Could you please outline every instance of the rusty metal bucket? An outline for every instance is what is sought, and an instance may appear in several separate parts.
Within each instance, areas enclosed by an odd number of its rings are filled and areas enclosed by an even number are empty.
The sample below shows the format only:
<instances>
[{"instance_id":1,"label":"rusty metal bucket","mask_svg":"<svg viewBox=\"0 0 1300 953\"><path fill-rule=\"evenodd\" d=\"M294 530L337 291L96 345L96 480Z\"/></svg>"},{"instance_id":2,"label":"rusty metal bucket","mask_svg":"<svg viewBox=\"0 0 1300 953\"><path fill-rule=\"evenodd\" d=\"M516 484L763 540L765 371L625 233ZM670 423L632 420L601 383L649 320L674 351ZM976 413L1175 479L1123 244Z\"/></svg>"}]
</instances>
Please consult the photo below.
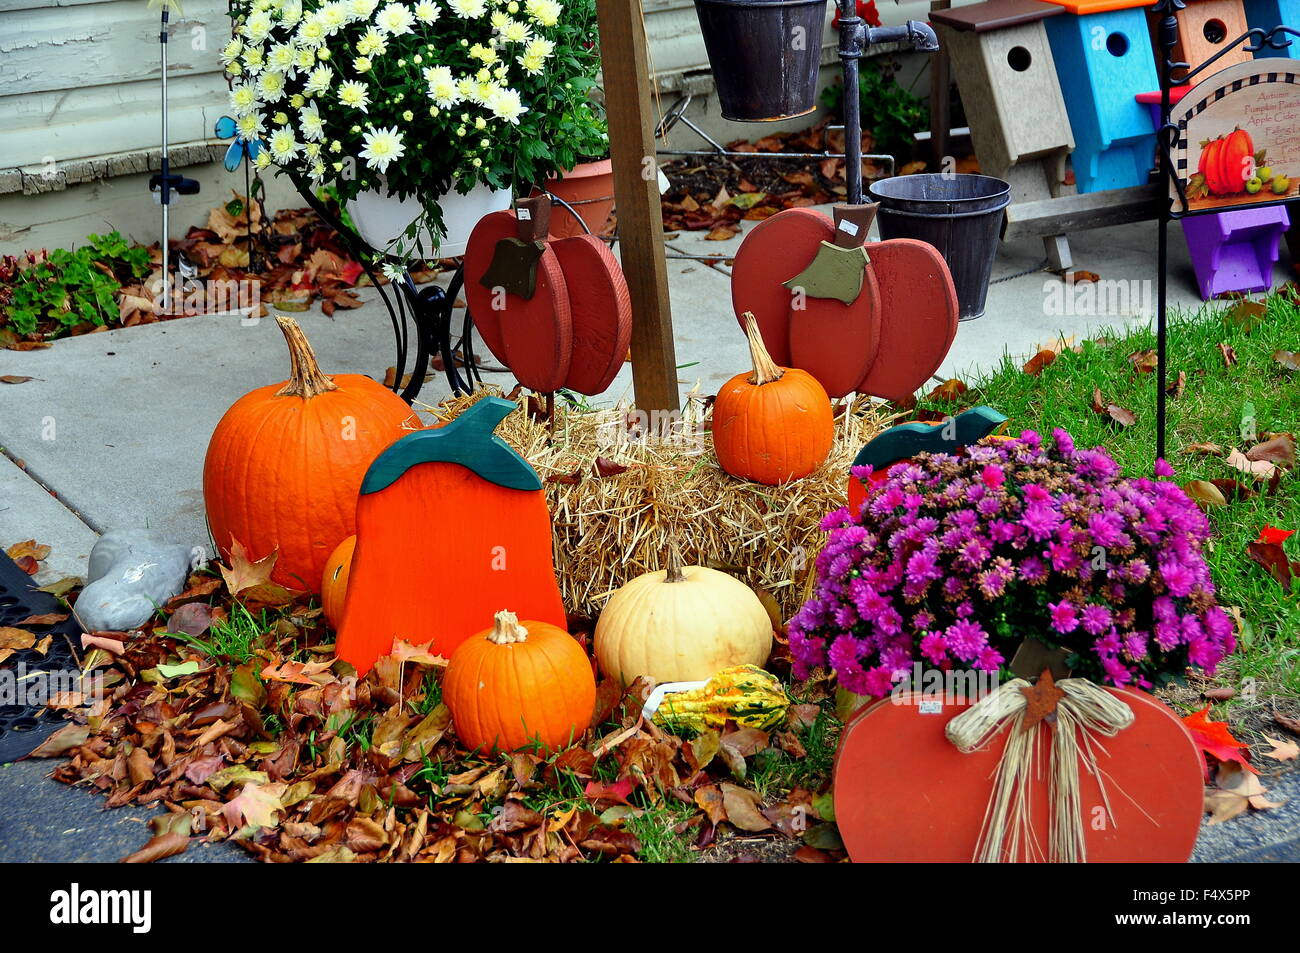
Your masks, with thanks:
<instances>
[{"instance_id":1,"label":"rusty metal bucket","mask_svg":"<svg viewBox=\"0 0 1300 953\"><path fill-rule=\"evenodd\" d=\"M807 114L816 108L818 74L827 0L694 0L724 119L749 122L774 121Z\"/></svg>"}]
</instances>

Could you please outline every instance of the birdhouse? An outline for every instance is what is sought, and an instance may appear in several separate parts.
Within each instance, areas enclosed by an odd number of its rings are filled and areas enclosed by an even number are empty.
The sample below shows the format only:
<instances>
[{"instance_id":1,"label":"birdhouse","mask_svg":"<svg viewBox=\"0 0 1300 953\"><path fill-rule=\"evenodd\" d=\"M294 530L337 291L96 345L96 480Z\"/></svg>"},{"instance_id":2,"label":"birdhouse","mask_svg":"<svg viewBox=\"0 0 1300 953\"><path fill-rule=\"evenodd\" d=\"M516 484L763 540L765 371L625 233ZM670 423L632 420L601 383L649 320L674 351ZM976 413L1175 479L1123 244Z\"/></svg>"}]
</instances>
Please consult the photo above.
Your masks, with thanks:
<instances>
[{"instance_id":1,"label":"birdhouse","mask_svg":"<svg viewBox=\"0 0 1300 953\"><path fill-rule=\"evenodd\" d=\"M1065 177L1065 160L1075 144L1043 20L1065 13L1062 7L1034 0L989 0L975 4L930 13L950 58L962 98L981 172L1011 183L1013 200L1034 200L1058 196Z\"/></svg>"},{"instance_id":2,"label":"birdhouse","mask_svg":"<svg viewBox=\"0 0 1300 953\"><path fill-rule=\"evenodd\" d=\"M1149 112L1134 99L1137 94L1159 88L1154 57L1141 0L1053 0L1070 14L1046 19L1044 23L1075 142L1072 162L1079 193L1144 185L1154 162L1154 129Z\"/></svg>"},{"instance_id":3,"label":"birdhouse","mask_svg":"<svg viewBox=\"0 0 1300 953\"><path fill-rule=\"evenodd\" d=\"M1187 63L1191 68L1195 68L1223 50L1248 30L1247 17L1241 0L1187 0L1185 8L1174 13L1177 24L1177 40L1173 52L1174 61ZM1253 57L1243 46L1237 45L1216 62L1215 69L1222 69L1237 63L1252 61ZM1277 25L1280 21L1274 21L1269 27Z\"/></svg>"},{"instance_id":4,"label":"birdhouse","mask_svg":"<svg viewBox=\"0 0 1300 953\"><path fill-rule=\"evenodd\" d=\"M1300 29L1300 0L1243 0L1247 23L1250 28L1269 30L1278 25L1287 25L1294 29ZM1295 57L1300 55L1300 45L1295 37L1287 37L1293 42L1289 49L1274 49L1266 46L1255 54L1255 58L1268 57Z\"/></svg>"}]
</instances>

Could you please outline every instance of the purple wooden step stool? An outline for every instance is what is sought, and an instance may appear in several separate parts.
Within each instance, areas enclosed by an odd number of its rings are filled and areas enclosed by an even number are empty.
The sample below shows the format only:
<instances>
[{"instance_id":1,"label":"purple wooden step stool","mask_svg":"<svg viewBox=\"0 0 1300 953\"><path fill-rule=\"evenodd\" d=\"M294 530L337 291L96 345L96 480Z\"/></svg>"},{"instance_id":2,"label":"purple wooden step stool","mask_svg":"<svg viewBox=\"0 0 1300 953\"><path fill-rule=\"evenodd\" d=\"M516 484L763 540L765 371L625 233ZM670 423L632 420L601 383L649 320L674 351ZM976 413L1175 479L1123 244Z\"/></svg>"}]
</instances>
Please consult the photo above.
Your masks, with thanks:
<instances>
[{"instance_id":1,"label":"purple wooden step stool","mask_svg":"<svg viewBox=\"0 0 1300 953\"><path fill-rule=\"evenodd\" d=\"M1185 218L1181 220L1202 297L1207 300L1228 291L1260 291L1271 289L1273 266L1279 256L1279 240L1290 225L1286 207L1279 205L1270 207L1236 209L1219 213Z\"/></svg>"},{"instance_id":2,"label":"purple wooden step stool","mask_svg":"<svg viewBox=\"0 0 1300 953\"><path fill-rule=\"evenodd\" d=\"M1247 292L1267 290L1272 287L1272 270L1279 256L1279 240L1289 226L1289 218L1283 205L1261 208L1243 208L1185 218L1181 221L1202 298L1207 300L1229 291ZM1158 130L1160 123L1160 96L1159 92L1138 94L1135 98L1151 110L1154 125ZM1171 92L1171 102L1177 102L1188 91L1188 87L1175 87Z\"/></svg>"}]
</instances>

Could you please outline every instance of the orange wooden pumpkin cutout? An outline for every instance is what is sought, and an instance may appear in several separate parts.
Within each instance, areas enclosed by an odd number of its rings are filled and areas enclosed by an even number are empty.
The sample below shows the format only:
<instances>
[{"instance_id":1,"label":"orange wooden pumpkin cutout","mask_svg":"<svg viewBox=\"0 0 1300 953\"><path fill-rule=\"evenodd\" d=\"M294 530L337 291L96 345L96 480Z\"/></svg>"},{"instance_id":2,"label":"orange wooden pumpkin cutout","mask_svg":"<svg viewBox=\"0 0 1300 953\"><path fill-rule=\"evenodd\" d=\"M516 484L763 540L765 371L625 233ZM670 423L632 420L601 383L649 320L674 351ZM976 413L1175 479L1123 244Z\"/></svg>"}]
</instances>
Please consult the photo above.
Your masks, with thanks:
<instances>
[{"instance_id":1,"label":"orange wooden pumpkin cutout","mask_svg":"<svg viewBox=\"0 0 1300 953\"><path fill-rule=\"evenodd\" d=\"M966 703L932 703L923 709L915 695L903 695L897 704L890 698L860 709L843 731L834 769L834 798L837 827L854 862L970 862L975 854L995 772L1011 728L1004 729L984 750L963 754L944 736L947 723L968 707ZM1135 722L1107 739L1096 754L1112 816L1107 816L1097 779L1080 765L1079 787L1088 862L1186 862L1190 856L1199 831L1202 812L1202 757L1180 720L1154 697L1128 689L1106 688L1132 708ZM1031 791L1029 807L1039 849L1045 853L1049 841L1048 772L1045 766ZM1044 760L1048 755L1050 726L1039 725Z\"/></svg>"},{"instance_id":2,"label":"orange wooden pumpkin cutout","mask_svg":"<svg viewBox=\"0 0 1300 953\"><path fill-rule=\"evenodd\" d=\"M444 426L407 435L379 456L365 476L357 506L357 540L337 643L339 656L363 674L400 639L417 645L432 641L430 651L448 657L469 636L491 626L495 611L508 604L521 616L566 628L566 617L553 568L552 529L540 479L530 465L492 431L516 405L500 398L487 396Z\"/></svg>"}]
</instances>

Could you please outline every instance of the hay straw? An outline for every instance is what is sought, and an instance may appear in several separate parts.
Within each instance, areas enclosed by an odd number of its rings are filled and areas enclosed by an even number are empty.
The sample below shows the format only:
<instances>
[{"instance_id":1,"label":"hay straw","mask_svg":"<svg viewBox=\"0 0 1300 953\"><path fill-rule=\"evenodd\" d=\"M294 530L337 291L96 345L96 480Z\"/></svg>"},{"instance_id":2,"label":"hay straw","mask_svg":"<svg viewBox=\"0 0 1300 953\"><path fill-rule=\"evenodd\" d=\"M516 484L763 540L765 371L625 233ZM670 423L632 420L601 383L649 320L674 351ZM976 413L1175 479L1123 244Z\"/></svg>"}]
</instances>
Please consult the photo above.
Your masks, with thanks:
<instances>
[{"instance_id":1,"label":"hay straw","mask_svg":"<svg viewBox=\"0 0 1300 953\"><path fill-rule=\"evenodd\" d=\"M531 463L543 479L554 529L555 562L566 610L595 616L614 590L638 575L665 567L669 536L677 535L686 562L724 569L773 594L786 620L803 602L815 558L825 539L818 525L824 515L846 504L848 466L863 444L895 421L884 407L865 397L856 398L850 413L839 418L829 459L810 476L773 488L733 478L718 467L707 430L707 402L691 394L681 415L658 427L627 405L601 410L565 408L557 401L553 434L545 421L530 418L523 399L496 432ZM489 387L426 409L447 421L483 396L500 392ZM595 467L597 456L629 469L615 475L599 477ZM628 429L631 418L652 436Z\"/></svg>"}]
</instances>

